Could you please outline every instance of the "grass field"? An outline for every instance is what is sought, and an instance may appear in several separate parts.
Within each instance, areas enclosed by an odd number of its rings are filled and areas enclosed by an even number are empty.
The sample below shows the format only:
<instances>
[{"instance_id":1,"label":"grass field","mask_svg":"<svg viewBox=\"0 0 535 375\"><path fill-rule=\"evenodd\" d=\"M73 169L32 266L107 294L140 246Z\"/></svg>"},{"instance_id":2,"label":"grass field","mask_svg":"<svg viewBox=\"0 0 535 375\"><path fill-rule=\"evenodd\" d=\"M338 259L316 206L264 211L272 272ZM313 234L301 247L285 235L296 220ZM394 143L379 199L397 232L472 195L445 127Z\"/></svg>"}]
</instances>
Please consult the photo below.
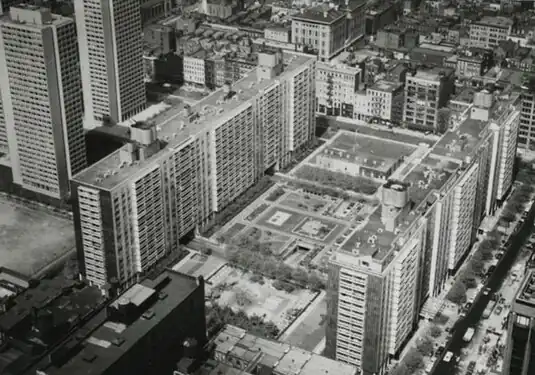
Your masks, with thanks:
<instances>
[{"instance_id":1,"label":"grass field","mask_svg":"<svg viewBox=\"0 0 535 375\"><path fill-rule=\"evenodd\" d=\"M211 295L220 306L228 306L237 311L243 309L247 315L257 315L275 323L279 329L284 330L291 322L291 317L289 313L293 310L298 309L303 309L314 299L315 294L308 290L298 289L291 293L275 289L272 285L272 280L265 279L265 284L253 282L249 280L250 274L227 265L208 280L207 287L207 295ZM239 304L240 296L248 300L247 304ZM223 291L217 292L218 286ZM227 286L222 289L222 285ZM214 293L219 293L215 297Z\"/></svg>"},{"instance_id":2,"label":"grass field","mask_svg":"<svg viewBox=\"0 0 535 375\"><path fill-rule=\"evenodd\" d=\"M69 220L57 217L49 213L43 208L27 208L18 203L12 202L6 198L0 196L0 265L10 268L30 277L48 264L75 247L73 223Z\"/></svg>"},{"instance_id":3,"label":"grass field","mask_svg":"<svg viewBox=\"0 0 535 375\"><path fill-rule=\"evenodd\" d=\"M307 194L303 195L295 193L291 193L286 195L287 196L278 203L281 205L283 205L289 208L303 210L311 212L316 212L320 211L326 207L328 203L324 200L320 198Z\"/></svg>"}]
</instances>

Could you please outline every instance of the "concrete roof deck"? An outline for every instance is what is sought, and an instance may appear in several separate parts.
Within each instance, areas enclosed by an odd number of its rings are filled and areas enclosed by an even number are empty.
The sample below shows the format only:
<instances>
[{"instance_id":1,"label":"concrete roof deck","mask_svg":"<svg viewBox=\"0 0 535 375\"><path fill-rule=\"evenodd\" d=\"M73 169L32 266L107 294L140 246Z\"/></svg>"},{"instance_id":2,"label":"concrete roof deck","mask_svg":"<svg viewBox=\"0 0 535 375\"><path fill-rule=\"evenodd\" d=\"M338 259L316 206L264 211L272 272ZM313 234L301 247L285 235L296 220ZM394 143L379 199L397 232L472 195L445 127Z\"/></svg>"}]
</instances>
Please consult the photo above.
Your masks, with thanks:
<instances>
[{"instance_id":1,"label":"concrete roof deck","mask_svg":"<svg viewBox=\"0 0 535 375\"><path fill-rule=\"evenodd\" d=\"M401 180L410 184L409 192L413 207L409 212L400 214L398 228L401 235L421 214L422 207L419 206L425 201L429 199L430 194L434 191L439 191L445 184L459 166L459 164L449 161L440 160L432 156L428 156L418 164L410 164L412 170ZM363 227L354 232L340 248L344 251L351 252L356 255L369 256L379 261L385 259L392 249L397 234L387 231L381 220L381 206L378 206L374 212L369 216ZM369 243L369 240L374 235L376 239L374 243ZM357 243L360 243L357 249ZM354 252L358 249L357 253Z\"/></svg>"},{"instance_id":2,"label":"concrete roof deck","mask_svg":"<svg viewBox=\"0 0 535 375\"><path fill-rule=\"evenodd\" d=\"M356 375L358 371L356 367L329 359L327 358L281 342L266 339L255 336L240 328L228 325L213 339L216 346L216 351L224 353L231 353L239 358L243 358L249 361L256 357L260 354L262 356L259 363L274 368L275 373L287 375Z\"/></svg>"},{"instance_id":3,"label":"concrete roof deck","mask_svg":"<svg viewBox=\"0 0 535 375\"><path fill-rule=\"evenodd\" d=\"M340 131L326 148L329 150L340 150L359 159L359 164L370 166L374 166L374 161L381 163L391 164L403 157L409 156L416 148L414 145L397 142L393 140L376 137L371 134L368 135L364 134L345 131Z\"/></svg>"},{"instance_id":4,"label":"concrete roof deck","mask_svg":"<svg viewBox=\"0 0 535 375\"><path fill-rule=\"evenodd\" d=\"M365 6L366 2L362 0L351 0L347 6L343 3L340 3L340 8L331 8L329 4L323 4L313 7L308 8L302 13L297 14L292 17L293 19L321 23L329 24L338 20L346 15L346 9L349 9L351 11L356 9L361 6Z\"/></svg>"},{"instance_id":5,"label":"concrete roof deck","mask_svg":"<svg viewBox=\"0 0 535 375\"><path fill-rule=\"evenodd\" d=\"M508 27L513 25L513 21L509 18L508 17L492 16L484 16L480 21L476 21L472 24L500 27Z\"/></svg>"},{"instance_id":6,"label":"concrete roof deck","mask_svg":"<svg viewBox=\"0 0 535 375\"><path fill-rule=\"evenodd\" d=\"M397 90L402 86L402 82L396 82L384 80L379 80L369 89L373 90L387 92L393 92Z\"/></svg>"},{"instance_id":7,"label":"concrete roof deck","mask_svg":"<svg viewBox=\"0 0 535 375\"><path fill-rule=\"evenodd\" d=\"M523 281L521 286L518 291L515 300L517 303L526 304L530 306L535 307L535 271L530 271L525 277Z\"/></svg>"},{"instance_id":8,"label":"concrete roof deck","mask_svg":"<svg viewBox=\"0 0 535 375\"><path fill-rule=\"evenodd\" d=\"M470 155L476 148L476 146L483 138L484 133L489 130L487 128L488 122L471 119L467 119L455 130L446 132L433 149L432 153L438 156L447 157L453 159L461 160Z\"/></svg>"},{"instance_id":9,"label":"concrete roof deck","mask_svg":"<svg viewBox=\"0 0 535 375\"><path fill-rule=\"evenodd\" d=\"M128 176L132 175L166 155L169 148L174 148L200 134L215 128L226 120L236 111L250 104L250 99L264 90L268 89L275 84L278 80L258 80L256 70L253 70L242 79L236 82L232 88L233 95L230 99L226 99L227 93L222 89L217 90L208 96L202 99L189 108L190 115L188 116L184 110L190 106L183 103L178 104L150 119L157 127L158 137L165 146L157 153L145 161L141 161L128 165L121 166L120 149L74 176L72 180L104 189L111 189L126 180ZM284 77L286 71L296 70L306 62L315 58L311 57L291 54L284 56L285 62L285 69L280 76ZM193 119L189 116L196 114Z\"/></svg>"}]
</instances>

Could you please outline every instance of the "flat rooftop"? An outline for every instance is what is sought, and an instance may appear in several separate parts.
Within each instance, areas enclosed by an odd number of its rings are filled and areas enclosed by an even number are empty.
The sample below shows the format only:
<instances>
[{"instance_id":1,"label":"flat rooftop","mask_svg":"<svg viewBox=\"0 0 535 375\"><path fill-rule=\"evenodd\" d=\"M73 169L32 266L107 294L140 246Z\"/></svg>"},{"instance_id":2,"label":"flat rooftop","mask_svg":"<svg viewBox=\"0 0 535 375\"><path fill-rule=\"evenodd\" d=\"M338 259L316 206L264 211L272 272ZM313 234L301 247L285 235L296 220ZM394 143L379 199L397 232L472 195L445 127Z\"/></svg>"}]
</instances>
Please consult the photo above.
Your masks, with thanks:
<instances>
[{"instance_id":1,"label":"flat rooftop","mask_svg":"<svg viewBox=\"0 0 535 375\"><path fill-rule=\"evenodd\" d=\"M446 74L451 73L452 70L449 68L444 68L434 67L436 68L428 69L422 69L417 71L416 75L411 78L421 79L429 81L437 82L440 80L440 76L441 72Z\"/></svg>"},{"instance_id":2,"label":"flat rooftop","mask_svg":"<svg viewBox=\"0 0 535 375\"><path fill-rule=\"evenodd\" d=\"M49 212L49 209L37 206L30 207L4 196L0 196L0 264L28 277L32 277L51 262L71 251L75 248L74 229L72 221Z\"/></svg>"},{"instance_id":3,"label":"flat rooftop","mask_svg":"<svg viewBox=\"0 0 535 375\"><path fill-rule=\"evenodd\" d=\"M346 15L346 9L353 11L354 10L361 6L364 6L366 2L362 0L350 0L350 1L346 8L346 5L342 3L339 8L333 8L328 4L324 4L313 7L306 8L303 13L298 13L291 18L298 20L307 21L315 23L319 23L328 24L332 23L338 20Z\"/></svg>"},{"instance_id":4,"label":"flat rooftop","mask_svg":"<svg viewBox=\"0 0 535 375\"><path fill-rule=\"evenodd\" d=\"M440 140L435 146L432 151L433 154L453 159L462 160L467 156L471 155L477 145L483 138L484 133L487 131L488 122L471 119L466 119L456 130L446 132Z\"/></svg>"},{"instance_id":5,"label":"flat rooftop","mask_svg":"<svg viewBox=\"0 0 535 375\"><path fill-rule=\"evenodd\" d=\"M520 304L527 305L535 309L535 271L531 270L526 274L524 279L516 295L515 302Z\"/></svg>"},{"instance_id":6,"label":"flat rooftop","mask_svg":"<svg viewBox=\"0 0 535 375\"><path fill-rule=\"evenodd\" d=\"M224 89L220 89L190 106L184 103L180 103L151 118L157 129L158 138L167 146L146 160L127 165L121 166L120 149L74 176L73 180L106 190L111 189L123 182L130 176L141 170L163 156L167 154L168 150L218 126L228 118L236 111L244 106L250 105L250 99L265 90L276 84L277 80L259 80L255 69L233 85L230 96ZM285 67L280 77L298 69L315 57L290 54L284 56Z\"/></svg>"},{"instance_id":7,"label":"flat rooftop","mask_svg":"<svg viewBox=\"0 0 535 375\"><path fill-rule=\"evenodd\" d=\"M510 18L506 17L501 17L485 16L480 21L476 21L472 23L476 25L481 25L499 27L503 27L501 28L512 26L513 22Z\"/></svg>"},{"instance_id":8,"label":"flat rooftop","mask_svg":"<svg viewBox=\"0 0 535 375\"><path fill-rule=\"evenodd\" d=\"M469 87L466 87L457 95L451 101L455 101L469 104L473 102L474 96L477 91L477 90L474 89Z\"/></svg>"},{"instance_id":9,"label":"flat rooftop","mask_svg":"<svg viewBox=\"0 0 535 375\"><path fill-rule=\"evenodd\" d=\"M381 170L387 170L401 158L408 156L417 148L411 145L380 138L369 135L362 134L345 131L340 131L325 148L322 153L328 156L346 160L350 159L359 165Z\"/></svg>"},{"instance_id":10,"label":"flat rooftop","mask_svg":"<svg viewBox=\"0 0 535 375\"><path fill-rule=\"evenodd\" d=\"M260 357L258 364L273 368L275 373L283 375L355 375L359 372L356 367L315 354L287 344L262 338L255 336L240 328L228 324L215 338L213 341L216 346L215 350L219 352L243 359L248 362Z\"/></svg>"},{"instance_id":11,"label":"flat rooftop","mask_svg":"<svg viewBox=\"0 0 535 375\"><path fill-rule=\"evenodd\" d=\"M129 303L138 307L145 303L152 295L158 294L158 298L146 309L142 316L129 325L106 319L103 324L91 330L90 335L82 344L82 349L60 367L53 366L42 370L49 375L97 375L105 372L127 352L131 350L138 341L143 339L150 332L192 293L199 287L197 279L167 269L163 274L153 280L145 280L141 283L135 285L120 296L114 303Z\"/></svg>"},{"instance_id":12,"label":"flat rooftop","mask_svg":"<svg viewBox=\"0 0 535 375\"><path fill-rule=\"evenodd\" d=\"M439 192L460 165L452 161L441 160L429 154L422 160L417 159L413 162L404 163L398 170L406 170L405 175L401 176L398 180L409 184L409 195L412 207L408 210L401 212L398 217L397 232L402 233L409 227L426 211L428 204L432 204L435 199L434 192ZM368 256L380 262L387 258L393 248L394 241L398 234L387 230L381 219L381 205L379 205L367 219L341 246L341 250L360 256Z\"/></svg>"},{"instance_id":13,"label":"flat rooftop","mask_svg":"<svg viewBox=\"0 0 535 375\"><path fill-rule=\"evenodd\" d=\"M384 80L379 80L369 89L373 90L387 92L391 93L397 90L402 86L402 82L396 82Z\"/></svg>"}]
</instances>

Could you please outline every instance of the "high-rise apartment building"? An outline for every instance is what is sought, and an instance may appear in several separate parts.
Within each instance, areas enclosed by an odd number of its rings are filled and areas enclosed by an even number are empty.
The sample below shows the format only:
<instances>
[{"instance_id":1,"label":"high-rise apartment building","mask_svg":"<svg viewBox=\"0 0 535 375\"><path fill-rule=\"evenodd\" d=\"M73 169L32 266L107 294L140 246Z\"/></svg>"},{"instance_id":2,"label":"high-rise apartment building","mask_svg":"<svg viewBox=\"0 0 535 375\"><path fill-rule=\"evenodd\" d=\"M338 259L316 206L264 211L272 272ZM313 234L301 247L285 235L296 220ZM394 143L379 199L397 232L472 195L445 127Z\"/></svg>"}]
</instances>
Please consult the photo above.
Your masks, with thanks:
<instances>
[{"instance_id":1,"label":"high-rise apartment building","mask_svg":"<svg viewBox=\"0 0 535 375\"><path fill-rule=\"evenodd\" d=\"M292 43L300 46L304 46L312 50L317 51L320 61L327 61L363 37L365 33L365 6L366 2L361 0L347 0L342 4L338 5L330 4L324 4L319 6L308 8L297 14L292 17L292 31L291 33Z\"/></svg>"},{"instance_id":2,"label":"high-rise apartment building","mask_svg":"<svg viewBox=\"0 0 535 375\"><path fill-rule=\"evenodd\" d=\"M446 126L440 122L438 113L439 109L446 106L450 97L453 92L453 81L454 79L453 70L446 68L442 69L436 68L428 71L417 71L416 74L407 74L405 84L405 92L403 116L403 121L411 128L439 133L446 131Z\"/></svg>"},{"instance_id":3,"label":"high-rise apartment building","mask_svg":"<svg viewBox=\"0 0 535 375\"><path fill-rule=\"evenodd\" d=\"M519 95L510 93L508 98L496 99L484 91L471 106L454 122L454 126L433 146L421 144L393 174L381 189L381 202L374 212L334 251L329 266L327 310L326 355L360 367L364 375L384 374L392 357L397 356L411 335L427 301L440 294L450 273L454 273L468 252L484 216L493 212L512 185L512 175L519 121Z\"/></svg>"},{"instance_id":4,"label":"high-rise apartment building","mask_svg":"<svg viewBox=\"0 0 535 375\"><path fill-rule=\"evenodd\" d=\"M220 211L256 182L268 170L275 170L290 164L293 153L308 143L313 137L315 126L315 58L294 55L283 62L282 55L261 53L257 70L250 73L232 87L228 86L213 93L192 107L174 108L153 118L154 126L143 124L134 125L131 129L132 142L79 174L73 178L73 190L77 203L74 212L77 246L82 274L93 283L102 286L111 281L121 284L129 284L169 251L177 246L179 239L209 222L216 212Z\"/></svg>"},{"instance_id":5,"label":"high-rise apartment building","mask_svg":"<svg viewBox=\"0 0 535 375\"><path fill-rule=\"evenodd\" d=\"M531 270L526 275L516 296L511 308L511 312L508 319L508 332L502 375L527 375L535 373L535 271Z\"/></svg>"},{"instance_id":6,"label":"high-rise apartment building","mask_svg":"<svg viewBox=\"0 0 535 375\"><path fill-rule=\"evenodd\" d=\"M531 150L535 150L535 91L530 87L526 86L521 89L522 93L522 102L520 126L520 132L518 141L520 146L526 149Z\"/></svg>"},{"instance_id":7,"label":"high-rise apartment building","mask_svg":"<svg viewBox=\"0 0 535 375\"><path fill-rule=\"evenodd\" d=\"M57 199L65 198L69 195L70 178L86 166L85 143L83 132L83 107L75 23L71 19L51 14L49 10L33 6L11 7L9 15L0 21L0 84L4 118L11 165L14 182L26 189Z\"/></svg>"},{"instance_id":8,"label":"high-rise apartment building","mask_svg":"<svg viewBox=\"0 0 535 375\"><path fill-rule=\"evenodd\" d=\"M84 107L85 111L84 128L92 129L103 121L122 122L143 110L146 104L146 94L144 84L143 57L143 44L142 27L139 1L123 0L80 0L74 2L79 45L80 61L84 94Z\"/></svg>"}]
</instances>

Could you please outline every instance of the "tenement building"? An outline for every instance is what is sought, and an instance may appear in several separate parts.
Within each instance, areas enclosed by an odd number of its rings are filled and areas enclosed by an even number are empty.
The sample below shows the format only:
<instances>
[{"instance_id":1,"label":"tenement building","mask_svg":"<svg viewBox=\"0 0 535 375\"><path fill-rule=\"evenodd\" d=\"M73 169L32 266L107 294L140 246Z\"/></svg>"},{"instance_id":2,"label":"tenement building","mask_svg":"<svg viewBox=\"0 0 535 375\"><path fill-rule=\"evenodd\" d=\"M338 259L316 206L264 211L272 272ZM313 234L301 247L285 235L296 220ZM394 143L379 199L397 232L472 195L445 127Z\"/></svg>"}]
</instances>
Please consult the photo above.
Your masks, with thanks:
<instances>
[{"instance_id":1,"label":"tenement building","mask_svg":"<svg viewBox=\"0 0 535 375\"><path fill-rule=\"evenodd\" d=\"M292 17L292 31L291 33L292 43L298 46L306 47L317 52L320 61L328 61L335 56L362 38L365 32L365 6L366 2L361 0L346 0L343 4L337 5L325 3L314 7L307 8Z\"/></svg>"},{"instance_id":2,"label":"tenement building","mask_svg":"<svg viewBox=\"0 0 535 375\"><path fill-rule=\"evenodd\" d=\"M86 166L85 143L83 132L83 106L75 24L71 19L52 14L48 9L25 5L11 7L9 13L0 20L0 78L1 100L3 112L0 121L0 148L7 146L9 150L9 159L14 183L32 192L43 195L54 200L62 200L69 196L70 178Z\"/></svg>"},{"instance_id":3,"label":"tenement building","mask_svg":"<svg viewBox=\"0 0 535 375\"><path fill-rule=\"evenodd\" d=\"M81 272L92 283L103 286L112 281L122 285L134 282L138 276L178 245L180 239L210 222L214 216L256 182L268 171L274 171L289 164L294 153L311 141L315 127L314 105L315 91L315 58L295 55L284 59L281 53L259 53L259 66L233 86L226 86L191 106L172 107L154 118L151 123L137 123L130 128L131 142L75 176L72 182L73 196L77 202L74 208L75 229Z\"/></svg>"},{"instance_id":4,"label":"tenement building","mask_svg":"<svg viewBox=\"0 0 535 375\"><path fill-rule=\"evenodd\" d=\"M333 252L330 262L327 305L326 355L359 367L365 375L385 373L391 359L397 355L411 336L420 316L424 316L426 307L443 289L448 276L456 271L472 245L483 218L494 211L506 196L512 184L520 114L518 108L520 100L518 94L508 93L497 98L485 91L477 94L473 104L459 117L437 143L421 143L416 149L391 175L380 191L380 205Z\"/></svg>"}]
</instances>

